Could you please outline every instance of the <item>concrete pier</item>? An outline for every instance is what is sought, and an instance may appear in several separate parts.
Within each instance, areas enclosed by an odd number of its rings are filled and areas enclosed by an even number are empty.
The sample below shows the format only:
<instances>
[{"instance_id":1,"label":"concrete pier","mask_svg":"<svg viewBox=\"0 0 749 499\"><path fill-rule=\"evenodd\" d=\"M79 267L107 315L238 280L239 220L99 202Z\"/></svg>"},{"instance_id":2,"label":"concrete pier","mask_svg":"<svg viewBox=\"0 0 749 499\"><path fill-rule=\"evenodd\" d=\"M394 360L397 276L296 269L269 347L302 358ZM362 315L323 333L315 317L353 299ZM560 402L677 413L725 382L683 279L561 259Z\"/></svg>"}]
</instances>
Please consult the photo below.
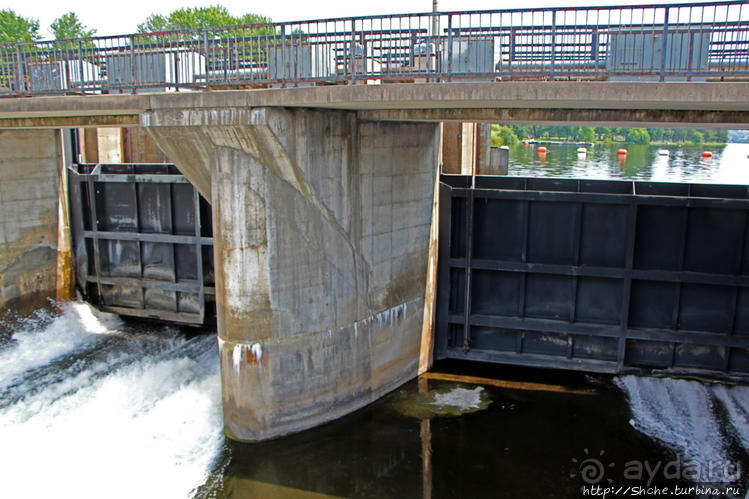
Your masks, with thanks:
<instances>
[{"instance_id":1,"label":"concrete pier","mask_svg":"<svg viewBox=\"0 0 749 499\"><path fill-rule=\"evenodd\" d=\"M352 111L245 109L214 111L195 109L174 109L146 112L141 119L152 137L213 205L216 288L225 427L233 439L250 441L265 439L308 428L350 412L378 398L417 374L422 334L433 197L439 149L439 125L431 124L361 122Z\"/></svg>"},{"instance_id":2,"label":"concrete pier","mask_svg":"<svg viewBox=\"0 0 749 499\"><path fill-rule=\"evenodd\" d=\"M62 147L60 130L5 130L0 132L0 195L0 301L0 318L10 311L19 314L47 305L47 299L58 297L58 232L70 236L58 227L58 202ZM67 262L62 262L60 285L66 288L65 276L70 273L69 254L69 245L67 251L60 255Z\"/></svg>"}]
</instances>

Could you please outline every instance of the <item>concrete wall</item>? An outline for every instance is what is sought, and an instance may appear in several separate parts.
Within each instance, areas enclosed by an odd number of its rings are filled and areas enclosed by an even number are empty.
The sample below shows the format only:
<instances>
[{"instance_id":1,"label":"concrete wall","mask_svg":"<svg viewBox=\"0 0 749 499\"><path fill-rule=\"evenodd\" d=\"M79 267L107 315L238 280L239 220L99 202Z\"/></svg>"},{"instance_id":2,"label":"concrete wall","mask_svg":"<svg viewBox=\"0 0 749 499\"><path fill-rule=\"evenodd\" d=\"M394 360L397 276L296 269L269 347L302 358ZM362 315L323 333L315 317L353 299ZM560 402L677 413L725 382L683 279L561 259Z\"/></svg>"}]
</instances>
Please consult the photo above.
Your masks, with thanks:
<instances>
[{"instance_id":1,"label":"concrete wall","mask_svg":"<svg viewBox=\"0 0 749 499\"><path fill-rule=\"evenodd\" d=\"M103 163L123 163L122 129L117 127L102 127L97 130L97 138L98 162Z\"/></svg>"},{"instance_id":2,"label":"concrete wall","mask_svg":"<svg viewBox=\"0 0 749 499\"><path fill-rule=\"evenodd\" d=\"M229 436L241 440L260 440L308 428L346 414L378 398L417 374L421 341L431 217L439 141L437 124L358 122L354 113L335 111L240 109L225 113L185 110L146 113L142 120L158 144L187 176L204 190L210 188L214 220L214 245L225 428Z\"/></svg>"},{"instance_id":3,"label":"concrete wall","mask_svg":"<svg viewBox=\"0 0 749 499\"><path fill-rule=\"evenodd\" d=\"M20 314L45 305L47 297L55 297L57 280L58 202L59 173L61 149L59 130L20 130L16 131L0 131L0 236L0 317L10 312Z\"/></svg>"}]
</instances>

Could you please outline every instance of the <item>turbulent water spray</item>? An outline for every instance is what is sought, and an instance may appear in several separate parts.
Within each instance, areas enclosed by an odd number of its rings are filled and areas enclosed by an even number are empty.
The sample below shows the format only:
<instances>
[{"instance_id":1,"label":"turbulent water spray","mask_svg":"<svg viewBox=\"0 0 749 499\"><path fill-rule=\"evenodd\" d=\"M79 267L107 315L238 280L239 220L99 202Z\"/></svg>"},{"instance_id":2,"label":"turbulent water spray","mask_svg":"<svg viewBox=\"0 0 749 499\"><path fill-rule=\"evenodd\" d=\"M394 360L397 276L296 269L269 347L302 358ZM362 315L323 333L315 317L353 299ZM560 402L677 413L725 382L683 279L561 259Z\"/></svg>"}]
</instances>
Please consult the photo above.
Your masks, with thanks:
<instances>
[{"instance_id":1,"label":"turbulent water spray","mask_svg":"<svg viewBox=\"0 0 749 499\"><path fill-rule=\"evenodd\" d=\"M745 386L740 386L730 387L723 385L711 386L711 392L721 403L725 407L728 418L732 426L740 439L745 450L749 453L749 387Z\"/></svg>"},{"instance_id":2,"label":"turbulent water spray","mask_svg":"<svg viewBox=\"0 0 749 499\"><path fill-rule=\"evenodd\" d=\"M632 412L631 425L640 431L679 452L684 459L697 465L701 481L722 480L720 476L704 476L718 464L731 463L730 442L731 436L720 420L716 405L719 401L726 409L730 425L735 428L745 449L749 450L749 387L728 388L720 385L709 386L700 382L678 379L629 376L616 378L615 383L627 394Z\"/></svg>"},{"instance_id":3,"label":"turbulent water spray","mask_svg":"<svg viewBox=\"0 0 749 499\"><path fill-rule=\"evenodd\" d=\"M17 330L14 334L14 342L0 353L0 391L6 404L0 406L0 441L5 452L0 453L0 467L3 471L0 492L1 497L187 497L194 488L204 482L220 452L223 442L216 338L211 335L189 339L165 328L156 327L147 335L127 333L116 316L100 314L85 304L63 305L61 315L42 328ZM38 480L41 470L45 480Z\"/></svg>"}]
</instances>

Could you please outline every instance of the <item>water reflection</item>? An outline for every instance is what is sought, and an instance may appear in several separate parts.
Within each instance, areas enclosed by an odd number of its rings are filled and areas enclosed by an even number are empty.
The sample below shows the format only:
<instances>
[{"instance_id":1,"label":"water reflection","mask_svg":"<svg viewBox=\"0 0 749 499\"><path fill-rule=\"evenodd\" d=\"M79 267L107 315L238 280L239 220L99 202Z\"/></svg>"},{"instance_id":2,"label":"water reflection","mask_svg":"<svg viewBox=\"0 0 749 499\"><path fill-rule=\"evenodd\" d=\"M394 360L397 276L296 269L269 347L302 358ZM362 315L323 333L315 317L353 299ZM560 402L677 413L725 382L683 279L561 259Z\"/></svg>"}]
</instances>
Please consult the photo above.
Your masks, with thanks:
<instances>
[{"instance_id":1,"label":"water reflection","mask_svg":"<svg viewBox=\"0 0 749 499\"><path fill-rule=\"evenodd\" d=\"M728 144L724 146L685 146L598 144L588 149L587 154L579 154L575 145L550 145L542 158L537 154L535 146L519 144L510 149L508 174L512 176L544 176L577 178L649 180L675 182L708 183L749 184L749 144ZM627 155L620 155L616 152L625 146ZM712 157L702 157L705 150L712 151ZM668 156L658 152L664 149L668 151Z\"/></svg>"},{"instance_id":2,"label":"water reflection","mask_svg":"<svg viewBox=\"0 0 749 499\"><path fill-rule=\"evenodd\" d=\"M423 400L431 392L476 388L475 377L463 383L446 379L423 378L410 383L360 411L324 426L273 441L255 444L226 443L225 455L231 457L215 483L201 491L204 496L233 497L404 497L432 498L449 497L577 497L584 482L579 465L589 454L613 464L605 479L620 480L624 464L634 460L666 463L678 458L678 449L671 450L630 425L630 408L622 392L606 376L587 376L577 373L543 372L508 368L443 365L439 370L462 376L484 369L494 377L516 379L507 383L480 384L494 401L484 409L459 415L426 414L404 409L403 399ZM673 479L656 476L651 484L660 486L691 485L684 477ZM733 455L747 463L746 450L737 449Z\"/></svg>"}]
</instances>

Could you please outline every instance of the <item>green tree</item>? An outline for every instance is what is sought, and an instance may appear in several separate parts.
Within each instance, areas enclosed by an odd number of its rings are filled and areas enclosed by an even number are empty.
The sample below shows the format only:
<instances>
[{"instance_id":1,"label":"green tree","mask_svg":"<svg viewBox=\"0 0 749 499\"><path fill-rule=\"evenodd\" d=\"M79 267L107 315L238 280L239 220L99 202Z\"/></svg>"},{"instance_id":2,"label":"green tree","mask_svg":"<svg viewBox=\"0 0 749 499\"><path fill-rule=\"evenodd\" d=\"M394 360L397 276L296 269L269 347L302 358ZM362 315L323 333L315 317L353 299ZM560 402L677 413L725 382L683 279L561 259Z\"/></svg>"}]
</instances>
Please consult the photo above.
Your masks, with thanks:
<instances>
[{"instance_id":1,"label":"green tree","mask_svg":"<svg viewBox=\"0 0 749 499\"><path fill-rule=\"evenodd\" d=\"M206 7L198 7L177 9L166 15L160 14L152 14L137 26L138 32L143 34L134 38L137 45L144 46L149 44L176 41L196 42L201 46L198 50L205 51L209 67L223 67L228 64L237 66L246 65L263 65L268 54L266 48L277 43L275 27L268 25L272 20L256 14L231 15L227 9L219 4ZM234 57L229 63L225 59L225 50ZM211 43L210 48L202 48L204 39ZM248 26L230 30L224 29L229 26ZM207 30L199 33L179 30L197 30ZM259 37L269 37L260 42Z\"/></svg>"},{"instance_id":2,"label":"green tree","mask_svg":"<svg viewBox=\"0 0 749 499\"><path fill-rule=\"evenodd\" d=\"M595 131L593 127L581 127L580 130L579 140L588 142L592 142L595 138Z\"/></svg>"},{"instance_id":3,"label":"green tree","mask_svg":"<svg viewBox=\"0 0 749 499\"><path fill-rule=\"evenodd\" d=\"M31 42L39 40L39 21L34 19L26 18L16 14L13 10L8 9L0 10L0 43Z\"/></svg>"},{"instance_id":4,"label":"green tree","mask_svg":"<svg viewBox=\"0 0 749 499\"><path fill-rule=\"evenodd\" d=\"M690 129L687 134L687 138L689 142L696 143L700 143L704 142L704 134L699 131L694 129Z\"/></svg>"},{"instance_id":5,"label":"green tree","mask_svg":"<svg viewBox=\"0 0 749 499\"><path fill-rule=\"evenodd\" d=\"M532 127L527 125L510 125L510 127L515 133L517 137L523 139L536 136L533 133Z\"/></svg>"},{"instance_id":6,"label":"green tree","mask_svg":"<svg viewBox=\"0 0 749 499\"><path fill-rule=\"evenodd\" d=\"M628 128L624 133L626 140L626 142L636 144L648 144L650 141L650 136L648 132L645 128Z\"/></svg>"},{"instance_id":7,"label":"green tree","mask_svg":"<svg viewBox=\"0 0 749 499\"><path fill-rule=\"evenodd\" d=\"M510 146L519 142L519 139L514 130L508 126L492 125L491 130L491 145L505 145Z\"/></svg>"},{"instance_id":8,"label":"green tree","mask_svg":"<svg viewBox=\"0 0 749 499\"><path fill-rule=\"evenodd\" d=\"M232 16L224 6L214 5L206 7L183 8L173 11L167 15L153 14L137 26L138 32L145 33L190 29L196 29L244 25L254 25L270 23L270 19L256 14L245 14L241 16ZM254 29L252 34L258 34L258 30Z\"/></svg>"},{"instance_id":9,"label":"green tree","mask_svg":"<svg viewBox=\"0 0 749 499\"><path fill-rule=\"evenodd\" d=\"M610 139L612 135L612 131L610 128L606 127L595 127L594 131L596 136L599 140L608 140Z\"/></svg>"},{"instance_id":10,"label":"green tree","mask_svg":"<svg viewBox=\"0 0 749 499\"><path fill-rule=\"evenodd\" d=\"M78 18L77 14L73 12L68 12L54 20L51 24L50 30L56 40L64 40L82 38L91 38L96 32L96 30L87 28Z\"/></svg>"}]
</instances>

